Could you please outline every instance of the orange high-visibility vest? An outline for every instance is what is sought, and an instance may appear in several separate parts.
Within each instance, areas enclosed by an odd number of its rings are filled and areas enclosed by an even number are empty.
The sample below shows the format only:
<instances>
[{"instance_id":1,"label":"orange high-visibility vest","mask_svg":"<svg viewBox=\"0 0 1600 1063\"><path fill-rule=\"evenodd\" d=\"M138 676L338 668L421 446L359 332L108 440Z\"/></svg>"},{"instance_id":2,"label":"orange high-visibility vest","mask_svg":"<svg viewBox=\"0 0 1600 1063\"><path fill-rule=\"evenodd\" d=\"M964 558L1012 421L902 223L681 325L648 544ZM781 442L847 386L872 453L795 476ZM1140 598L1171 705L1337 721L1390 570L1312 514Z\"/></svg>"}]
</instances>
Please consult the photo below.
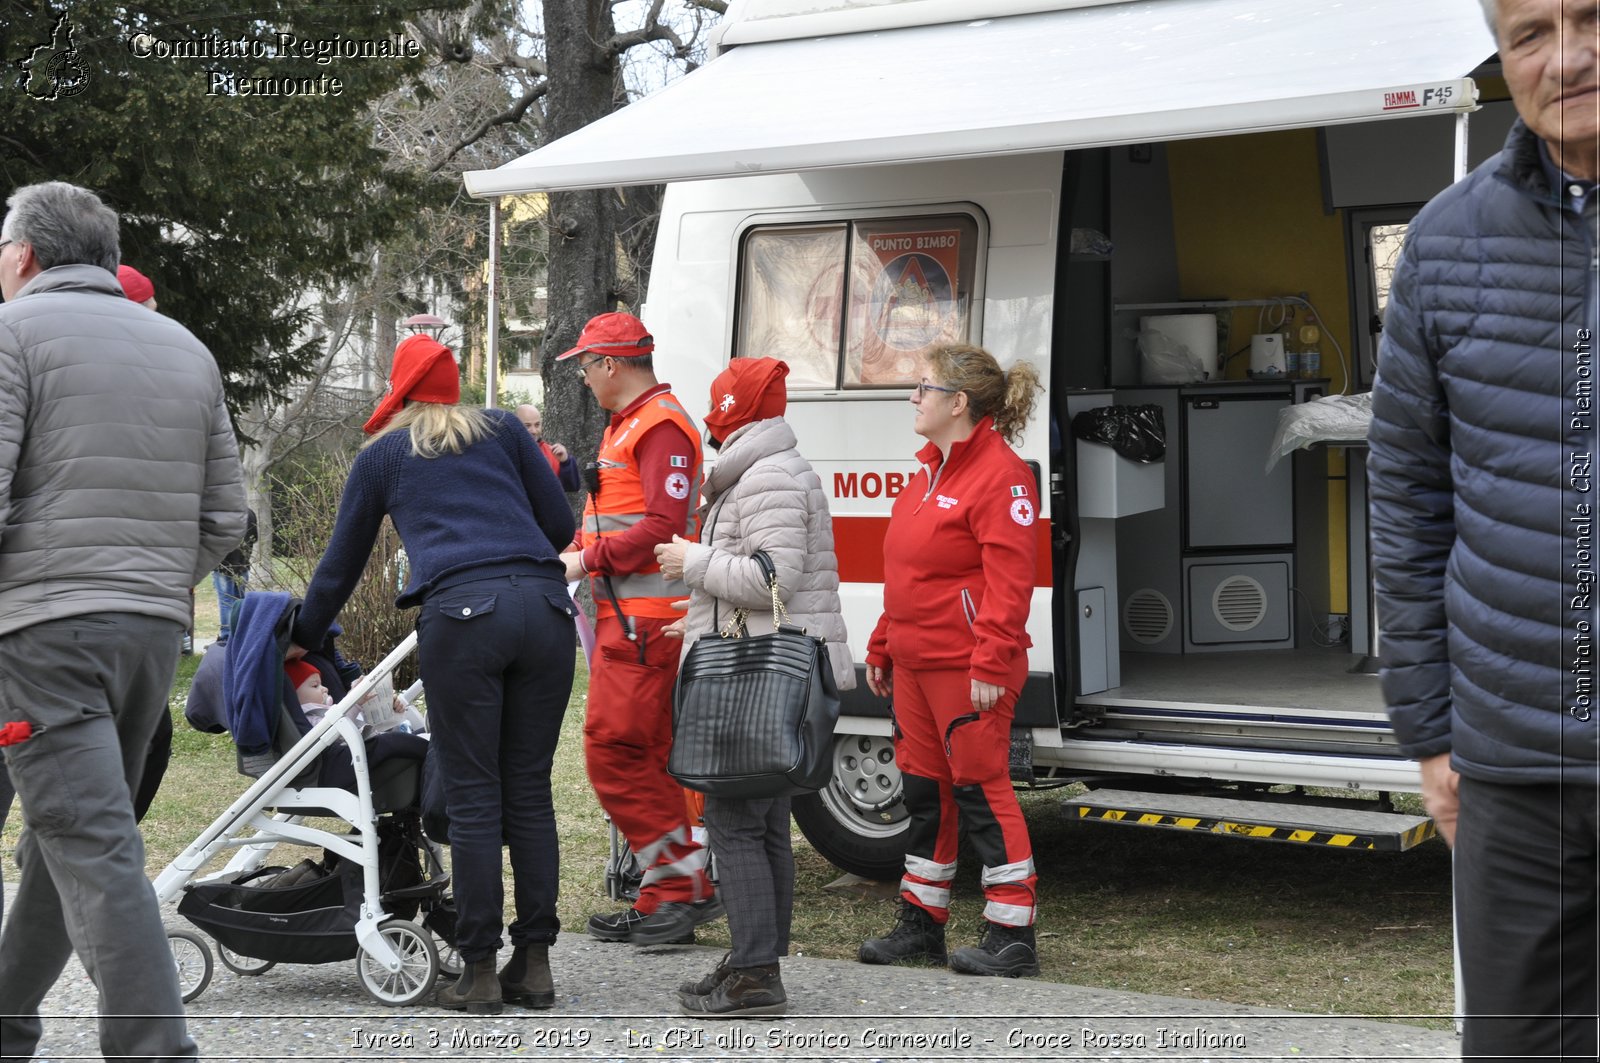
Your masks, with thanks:
<instances>
[{"instance_id":1,"label":"orange high-visibility vest","mask_svg":"<svg viewBox=\"0 0 1600 1063\"><path fill-rule=\"evenodd\" d=\"M688 517L680 535L694 541L698 533L696 512L701 484L702 453L697 425L669 391L651 397L627 417L606 430L598 455L600 489L587 498L581 529L581 545L584 549L603 538L625 532L647 516L635 445L650 430L665 421L678 425L693 449L686 468L672 468L668 492L689 499ZM653 559L648 566L635 572L613 574L609 581L624 615L675 620L684 615L669 604L687 597L689 592L682 580L666 580L660 573L660 566ZM591 588L598 618L617 614L606 592L603 576L591 576Z\"/></svg>"}]
</instances>

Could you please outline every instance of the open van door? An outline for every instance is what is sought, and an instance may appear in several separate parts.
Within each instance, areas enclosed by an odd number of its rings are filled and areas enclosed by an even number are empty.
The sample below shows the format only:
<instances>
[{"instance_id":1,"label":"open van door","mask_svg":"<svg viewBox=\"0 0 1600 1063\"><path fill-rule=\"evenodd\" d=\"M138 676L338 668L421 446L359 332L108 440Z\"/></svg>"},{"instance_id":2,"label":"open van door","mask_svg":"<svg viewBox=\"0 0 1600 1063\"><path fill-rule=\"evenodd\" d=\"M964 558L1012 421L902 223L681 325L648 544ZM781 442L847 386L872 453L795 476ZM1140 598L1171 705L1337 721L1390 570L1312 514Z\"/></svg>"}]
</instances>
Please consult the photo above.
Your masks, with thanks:
<instances>
[{"instance_id":1,"label":"open van door","mask_svg":"<svg viewBox=\"0 0 1600 1063\"><path fill-rule=\"evenodd\" d=\"M1135 322L1118 314L1118 269L1158 277L1137 264L1140 240L1176 279L1174 234L1116 222L1168 207L1166 150L1177 143L1432 116L1445 123L1477 107L1471 72L1495 50L1479 8L1462 0L889 0L742 0L722 24L720 54L700 69L614 114L500 168L464 175L473 196L668 182L644 316L676 390L693 408L731 356L774 354L791 361L789 419L831 496L847 623L858 662L881 606L883 528L919 446L906 402L923 349L959 339L988 347L1005 364L1028 359L1048 383L1048 413L1029 426L1018 452L1037 470L1042 486L1029 673L1013 738L1013 777L1024 784L1141 779L1174 786L1243 784L1246 797L1275 786L1415 790L1415 767L1396 754L1375 686L1306 703L1295 634L1233 641L1241 592L1275 595L1292 612L1297 568L1281 555L1313 547L1310 538L1254 553L1235 542L1252 519L1212 499L1239 497L1225 461L1195 472L1175 457L1154 500L1134 501L1133 477L1114 463L1091 467L1070 437L1073 414L1130 399L1112 353ZM796 805L796 818L817 849L842 868L880 879L899 875L905 826L889 708L859 686L839 720L833 784ZM1132 637L1118 570L1141 575L1143 562L1166 566L1218 608L1212 631L1174 627L1161 688L1126 682ZM1169 431L1190 423L1205 440L1258 435L1266 402L1290 406L1318 387L1281 379L1262 389L1238 377L1219 395L1170 395ZM1120 529L1149 504L1171 518L1175 545L1143 558ZM1236 823L1237 815L1177 811L1152 821ZM1110 150L1143 160L1133 169L1099 165ZM1221 538L1188 534L1189 520L1222 526ZM1342 689L1346 661L1316 661ZM1282 504L1292 528L1303 492L1298 485ZM1271 673L1273 693L1245 689ZM1314 158L1295 177L1318 181ZM1132 305L1179 299L1170 291ZM1107 820L1138 821L1120 807Z\"/></svg>"}]
</instances>

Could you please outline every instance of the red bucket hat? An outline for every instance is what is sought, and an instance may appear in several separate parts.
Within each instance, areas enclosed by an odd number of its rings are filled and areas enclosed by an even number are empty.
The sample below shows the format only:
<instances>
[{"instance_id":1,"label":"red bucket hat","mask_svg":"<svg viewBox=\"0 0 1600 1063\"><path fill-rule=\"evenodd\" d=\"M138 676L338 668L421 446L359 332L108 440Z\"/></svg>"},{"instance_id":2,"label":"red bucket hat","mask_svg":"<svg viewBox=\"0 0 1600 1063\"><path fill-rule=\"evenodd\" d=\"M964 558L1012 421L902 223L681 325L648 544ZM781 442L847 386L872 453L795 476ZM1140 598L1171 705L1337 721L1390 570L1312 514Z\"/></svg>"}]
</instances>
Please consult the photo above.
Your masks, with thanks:
<instances>
[{"instance_id":1,"label":"red bucket hat","mask_svg":"<svg viewBox=\"0 0 1600 1063\"><path fill-rule=\"evenodd\" d=\"M627 313L613 312L595 316L584 326L576 346L557 357L557 361L567 360L582 353L591 351L598 355L624 358L648 355L654 350L653 338L639 319Z\"/></svg>"},{"instance_id":2,"label":"red bucket hat","mask_svg":"<svg viewBox=\"0 0 1600 1063\"><path fill-rule=\"evenodd\" d=\"M733 359L728 368L716 377L711 386L710 409L703 421L722 440L746 424L783 415L786 408L785 379L791 369L787 363L771 357Z\"/></svg>"},{"instance_id":3,"label":"red bucket hat","mask_svg":"<svg viewBox=\"0 0 1600 1063\"><path fill-rule=\"evenodd\" d=\"M128 265L119 265L117 273L118 279L128 299L137 303L142 303L153 297L155 292L152 282L138 270Z\"/></svg>"},{"instance_id":4,"label":"red bucket hat","mask_svg":"<svg viewBox=\"0 0 1600 1063\"><path fill-rule=\"evenodd\" d=\"M449 348L426 336L414 335L402 341L395 350L387 391L363 429L369 435L381 430L408 400L452 404L460 400L459 369Z\"/></svg>"}]
</instances>

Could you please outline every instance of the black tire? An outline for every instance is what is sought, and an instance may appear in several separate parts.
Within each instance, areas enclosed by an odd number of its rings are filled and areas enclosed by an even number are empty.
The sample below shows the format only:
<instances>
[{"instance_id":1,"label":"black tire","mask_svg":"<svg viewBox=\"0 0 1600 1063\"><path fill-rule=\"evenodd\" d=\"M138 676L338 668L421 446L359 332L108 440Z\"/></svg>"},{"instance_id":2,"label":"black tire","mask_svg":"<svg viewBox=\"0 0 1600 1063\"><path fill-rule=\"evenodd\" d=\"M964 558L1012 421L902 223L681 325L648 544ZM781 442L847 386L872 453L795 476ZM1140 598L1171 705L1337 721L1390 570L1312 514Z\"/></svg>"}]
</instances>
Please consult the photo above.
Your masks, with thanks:
<instances>
[{"instance_id":1,"label":"black tire","mask_svg":"<svg viewBox=\"0 0 1600 1063\"><path fill-rule=\"evenodd\" d=\"M217 958L225 968L236 974L247 977L256 977L264 974L276 966L276 961L258 959L234 952L219 942L216 947Z\"/></svg>"},{"instance_id":2,"label":"black tire","mask_svg":"<svg viewBox=\"0 0 1600 1063\"><path fill-rule=\"evenodd\" d=\"M813 848L841 870L875 881L898 881L902 874L905 854L904 837L909 825L898 768L894 765L891 739L887 736L844 734L835 736L833 773L828 786L819 792L792 799L793 818Z\"/></svg>"}]
</instances>

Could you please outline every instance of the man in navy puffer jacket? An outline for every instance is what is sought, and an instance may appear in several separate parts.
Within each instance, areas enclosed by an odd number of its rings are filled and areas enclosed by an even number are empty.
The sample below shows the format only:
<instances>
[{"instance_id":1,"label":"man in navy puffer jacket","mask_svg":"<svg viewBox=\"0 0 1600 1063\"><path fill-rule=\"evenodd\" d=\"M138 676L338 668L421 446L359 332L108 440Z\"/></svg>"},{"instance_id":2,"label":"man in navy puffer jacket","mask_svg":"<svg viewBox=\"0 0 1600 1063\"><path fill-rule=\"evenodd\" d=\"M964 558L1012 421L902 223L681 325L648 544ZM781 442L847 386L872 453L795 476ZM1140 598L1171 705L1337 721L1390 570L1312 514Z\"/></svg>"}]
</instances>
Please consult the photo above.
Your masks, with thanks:
<instances>
[{"instance_id":1,"label":"man in navy puffer jacket","mask_svg":"<svg viewBox=\"0 0 1600 1063\"><path fill-rule=\"evenodd\" d=\"M1596 327L1600 328L1596 180L1600 173L1600 11L1592 0L1484 0L1519 116L1503 151L1426 206L1411 227L1390 296L1374 394L1370 461L1372 552L1383 638L1383 688L1401 749L1421 763L1423 799L1455 853L1455 885L1466 1018L1462 1055L1474 1058L1595 1058L1597 1000L1597 755L1600 586L1596 586Z\"/></svg>"}]
</instances>

